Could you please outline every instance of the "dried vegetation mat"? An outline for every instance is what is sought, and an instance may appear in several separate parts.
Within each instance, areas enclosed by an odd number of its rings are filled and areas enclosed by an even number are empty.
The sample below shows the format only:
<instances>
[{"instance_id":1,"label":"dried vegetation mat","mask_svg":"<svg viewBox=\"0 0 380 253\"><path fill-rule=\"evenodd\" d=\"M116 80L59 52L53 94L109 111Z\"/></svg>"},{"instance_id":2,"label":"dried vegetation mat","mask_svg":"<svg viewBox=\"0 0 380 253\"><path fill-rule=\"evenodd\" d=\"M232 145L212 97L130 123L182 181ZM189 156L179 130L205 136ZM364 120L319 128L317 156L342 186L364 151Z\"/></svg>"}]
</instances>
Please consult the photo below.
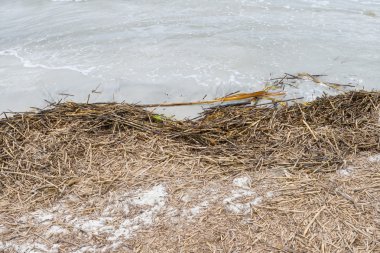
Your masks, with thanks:
<instances>
[{"instance_id":1,"label":"dried vegetation mat","mask_svg":"<svg viewBox=\"0 0 380 253\"><path fill-rule=\"evenodd\" d=\"M380 127L379 119L380 93L360 91L320 98L308 104L295 104L278 108L231 106L206 110L200 120L176 121L154 114L134 105L124 104L89 104L63 103L38 112L17 114L0 120L0 251L9 252L380 252Z\"/></svg>"}]
</instances>

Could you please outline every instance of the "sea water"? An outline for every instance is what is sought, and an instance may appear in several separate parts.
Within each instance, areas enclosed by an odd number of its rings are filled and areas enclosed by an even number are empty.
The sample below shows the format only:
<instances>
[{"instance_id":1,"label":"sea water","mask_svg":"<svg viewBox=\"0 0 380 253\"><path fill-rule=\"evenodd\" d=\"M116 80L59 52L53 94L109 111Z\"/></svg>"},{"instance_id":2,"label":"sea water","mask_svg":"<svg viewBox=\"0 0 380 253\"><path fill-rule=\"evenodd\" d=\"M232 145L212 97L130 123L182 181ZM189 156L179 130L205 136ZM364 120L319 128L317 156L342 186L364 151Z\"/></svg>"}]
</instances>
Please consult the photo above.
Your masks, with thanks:
<instances>
[{"instance_id":1,"label":"sea water","mask_svg":"<svg viewBox=\"0 0 380 253\"><path fill-rule=\"evenodd\" d=\"M374 0L199 0L0 0L0 111L26 111L30 106L43 107L49 101L53 102L62 99L84 102L110 102L151 103L193 101L221 96L236 91L255 91L263 88L266 79L285 73L307 72L314 74L327 74L330 81L354 84L367 89L380 89L380 0ZM320 86L302 86L298 88L300 94L309 98L322 91ZM194 109L186 108L165 111L181 117L192 115Z\"/></svg>"}]
</instances>

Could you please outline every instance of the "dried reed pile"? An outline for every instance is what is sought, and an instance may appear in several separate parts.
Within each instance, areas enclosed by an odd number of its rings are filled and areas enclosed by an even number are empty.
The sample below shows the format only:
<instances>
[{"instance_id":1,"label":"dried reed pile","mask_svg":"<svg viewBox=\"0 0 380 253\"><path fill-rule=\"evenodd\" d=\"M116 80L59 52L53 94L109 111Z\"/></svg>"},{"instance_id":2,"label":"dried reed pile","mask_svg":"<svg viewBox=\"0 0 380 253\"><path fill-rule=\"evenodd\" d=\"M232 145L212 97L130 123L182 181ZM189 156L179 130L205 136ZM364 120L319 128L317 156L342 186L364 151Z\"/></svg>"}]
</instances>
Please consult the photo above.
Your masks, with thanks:
<instances>
[{"instance_id":1,"label":"dried reed pile","mask_svg":"<svg viewBox=\"0 0 380 253\"><path fill-rule=\"evenodd\" d=\"M295 104L278 108L235 106L222 107L206 110L200 119L193 121L177 121L154 114L134 105L124 104L89 104L63 103L35 113L20 113L0 120L0 213L5 217L16 217L30 210L48 205L69 195L77 196L83 201L94 196L102 196L111 191L149 186L159 182L169 184L174 198L186 188L203 186L214 180L222 184L236 175L247 173L267 182L270 188L284 192L271 204L252 210L251 215L258 214L251 220L255 225L237 223L238 216L232 216L217 207L201 220L186 226L175 227L162 224L149 231L142 232L141 236L128 243L127 248L146 251L151 249L173 251L216 251L220 250L255 251L340 251L353 250L355 245L372 250L379 249L379 232L366 231L364 226L379 228L375 220L380 217L373 197L380 196L379 191L367 192L359 190L360 198L368 201L367 205L360 204L345 193L335 194L343 197L348 202L329 198L332 187L328 182L331 173L353 162L357 154L364 153L375 154L380 152L380 130L379 121L380 93L360 91L329 97L323 97L307 104ZM363 169L363 177L353 181L353 185L378 185L378 169ZM334 204L340 205L349 217L343 231L337 227L345 218L340 209L334 210ZM280 169L287 170L287 176L268 173ZM160 240L147 244L143 241L157 235ZM326 223L319 223L321 229L314 223L320 215ZM177 233L183 239L170 238L171 233ZM349 182L338 180L340 185L347 186ZM321 215L327 210L336 216ZM226 228L231 228L233 232L223 233ZM96 212L97 207L93 207L90 212Z\"/></svg>"},{"instance_id":2,"label":"dried reed pile","mask_svg":"<svg viewBox=\"0 0 380 253\"><path fill-rule=\"evenodd\" d=\"M315 170L335 170L343 163L346 156L362 151L380 151L379 113L380 93L362 92L351 92L333 97L322 97L308 104L297 104L279 109L236 107L217 108L205 112L204 117L190 128L184 125L175 137L185 138L190 143L208 147L202 153L209 155L228 157L233 157L235 162L244 166L281 166L304 169L311 168Z\"/></svg>"}]
</instances>

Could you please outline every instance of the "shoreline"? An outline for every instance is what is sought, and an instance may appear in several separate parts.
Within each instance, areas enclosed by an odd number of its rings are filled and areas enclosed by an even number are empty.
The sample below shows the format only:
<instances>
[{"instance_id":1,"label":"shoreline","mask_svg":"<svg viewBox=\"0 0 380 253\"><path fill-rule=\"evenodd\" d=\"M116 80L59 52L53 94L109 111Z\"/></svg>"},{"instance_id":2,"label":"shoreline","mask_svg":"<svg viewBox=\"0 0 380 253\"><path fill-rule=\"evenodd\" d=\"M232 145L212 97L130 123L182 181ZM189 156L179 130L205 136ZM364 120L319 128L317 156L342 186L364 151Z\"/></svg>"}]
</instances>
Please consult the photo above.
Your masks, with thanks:
<instances>
[{"instance_id":1,"label":"shoreline","mask_svg":"<svg viewBox=\"0 0 380 253\"><path fill-rule=\"evenodd\" d=\"M236 106L210 109L204 112L203 117L194 121L180 121L156 115L133 105L123 104L87 104L65 103L38 113L20 114L0 121L1 145L0 159L1 205L0 249L6 252L19 251L79 252L124 251L226 251L230 249L244 252L266 250L278 252L293 251L326 251L352 250L375 251L379 249L378 219L379 215L376 200L380 199L378 180L380 169L380 131L379 122L380 92L361 91L320 98L310 103L277 108L242 107Z\"/></svg>"}]
</instances>

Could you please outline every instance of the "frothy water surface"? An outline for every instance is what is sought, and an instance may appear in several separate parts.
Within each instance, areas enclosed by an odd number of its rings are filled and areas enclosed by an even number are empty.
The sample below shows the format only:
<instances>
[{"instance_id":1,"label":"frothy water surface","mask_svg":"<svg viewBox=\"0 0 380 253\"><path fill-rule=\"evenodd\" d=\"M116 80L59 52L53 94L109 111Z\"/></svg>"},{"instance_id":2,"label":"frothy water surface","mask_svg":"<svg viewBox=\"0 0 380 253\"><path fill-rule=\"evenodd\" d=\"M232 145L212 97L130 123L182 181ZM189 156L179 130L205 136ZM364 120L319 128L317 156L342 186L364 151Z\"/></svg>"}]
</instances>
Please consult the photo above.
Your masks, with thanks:
<instances>
[{"instance_id":1,"label":"frothy water surface","mask_svg":"<svg viewBox=\"0 0 380 253\"><path fill-rule=\"evenodd\" d=\"M272 75L279 75L285 72L307 72L329 75L334 81L359 83L369 89L380 88L380 2L376 0L337 0L331 1L309 0L211 0L207 1L193 0L115 0L111 1L97 0L54 0L2 0L0 6L0 111L16 111L25 110L30 106L44 106L44 100L58 100L61 92L76 95L70 99L83 102L91 92L90 101L117 101L153 103L167 101L179 101L200 100L207 94L209 98L224 95L235 90L250 91L262 88L263 82ZM189 115L191 111L188 107L186 110L170 109L168 113L175 113L180 116ZM309 87L301 91L307 95L313 94ZM91 93L94 89L102 93Z\"/></svg>"}]
</instances>

